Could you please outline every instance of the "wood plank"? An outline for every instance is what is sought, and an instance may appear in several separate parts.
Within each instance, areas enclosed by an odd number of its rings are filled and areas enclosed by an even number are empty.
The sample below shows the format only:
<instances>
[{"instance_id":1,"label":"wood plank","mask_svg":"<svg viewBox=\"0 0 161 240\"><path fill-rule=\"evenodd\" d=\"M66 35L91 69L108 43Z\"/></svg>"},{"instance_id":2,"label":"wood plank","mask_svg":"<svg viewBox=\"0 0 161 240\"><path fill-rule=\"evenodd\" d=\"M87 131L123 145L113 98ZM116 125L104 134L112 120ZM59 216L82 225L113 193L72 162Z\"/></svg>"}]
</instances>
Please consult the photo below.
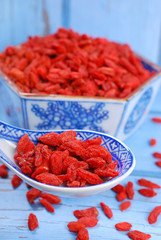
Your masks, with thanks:
<instances>
[{"instance_id":1,"label":"wood plank","mask_svg":"<svg viewBox=\"0 0 161 240\"><path fill-rule=\"evenodd\" d=\"M160 0L149 1L151 0L134 0L128 1L124 0L120 1L116 0L108 0L110 1L102 0L99 1L95 0L85 0L79 1L71 0L71 27L77 31L81 33L86 33L93 36L107 37L111 40L124 43L129 43L133 50L153 61L157 64L159 56L158 52L160 49L160 24L161 20L160 7Z\"/></svg>"},{"instance_id":2,"label":"wood plank","mask_svg":"<svg viewBox=\"0 0 161 240\"><path fill-rule=\"evenodd\" d=\"M115 198L115 193L110 190L98 195L84 198L62 198L62 203L59 205L55 205L55 213L48 213L38 202L38 200L35 201L35 205L30 205L27 201L25 196L27 189L24 183L16 190L12 190L10 179L0 179L0 188L2 191L0 191L1 198L0 199L0 235L1 239L17 239L21 238L32 239L43 239L44 236L47 239L67 239L71 240L76 238L76 234L68 232L67 226L68 222L76 220L72 212L77 209L84 209L95 205L99 209L98 225L94 228L88 228L90 237L90 239L96 239L121 240L126 240L130 239L126 236L126 232L119 232L113 227L117 222L128 221L133 225L133 230L135 229L152 234L152 239L159 240L161 236L160 226L161 228L161 221L158 217L158 222L151 226L147 221L148 214L154 207L161 204L160 200L161 198L161 189L156 190L158 194L155 198L145 198L136 191L141 187L137 185L137 180L143 176L131 176L122 183L126 185L127 181L133 181L135 189L135 196L133 201L132 199L132 206L127 210L123 212L120 212L119 207L120 203ZM33 232L29 231L27 225L27 219L30 212L35 213L39 221L39 228ZM111 220L107 218L102 211L99 204L101 201L110 206L113 212L114 216ZM149 178L148 179L161 185L161 179ZM4 191L4 185L3 185L5 181L5 187L10 191ZM12 173L10 171L10 178L12 177Z\"/></svg>"},{"instance_id":3,"label":"wood plank","mask_svg":"<svg viewBox=\"0 0 161 240\"><path fill-rule=\"evenodd\" d=\"M0 51L3 51L6 46L19 44L27 40L28 36L40 35L45 35L55 31L61 24L61 19L62 15L61 11L62 7L62 0L56 2L56 4L51 0L44 0L34 1L30 0L26 1L17 0L13 1L12 0L8 1L3 0L1 1L0 16L1 19L0 24L0 32L1 38Z\"/></svg>"}]
</instances>

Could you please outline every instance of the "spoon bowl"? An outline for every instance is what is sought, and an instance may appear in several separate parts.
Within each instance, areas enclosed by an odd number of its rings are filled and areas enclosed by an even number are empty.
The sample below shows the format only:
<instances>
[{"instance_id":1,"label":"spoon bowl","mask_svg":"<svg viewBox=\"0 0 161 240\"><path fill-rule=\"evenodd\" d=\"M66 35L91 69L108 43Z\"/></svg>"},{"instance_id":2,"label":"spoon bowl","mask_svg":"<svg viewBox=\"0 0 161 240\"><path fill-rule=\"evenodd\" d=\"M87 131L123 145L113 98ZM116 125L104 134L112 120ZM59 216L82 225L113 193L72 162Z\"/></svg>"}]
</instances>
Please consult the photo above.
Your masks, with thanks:
<instances>
[{"instance_id":1,"label":"spoon bowl","mask_svg":"<svg viewBox=\"0 0 161 240\"><path fill-rule=\"evenodd\" d=\"M107 181L97 185L81 187L74 187L54 186L41 183L27 176L21 172L20 168L15 161L13 157L16 151L17 144L19 140L24 134L28 134L29 138L36 144L40 136L46 133L51 132L62 133L62 130L52 131L54 130L48 131L33 131L15 127L7 124L3 122L0 122L0 160L10 169L23 180L31 186L46 192L60 196L67 197L81 197L88 196L100 193L108 190L118 184L130 175L133 170L135 166L135 158L133 154L129 148L123 143L117 139L107 134L92 131L84 130L75 130L77 133L77 139L84 141L88 139L92 139L98 137L102 137L102 146L108 150L112 155L113 161L118 161L117 170L120 174L116 177L108 180Z\"/></svg>"}]
</instances>

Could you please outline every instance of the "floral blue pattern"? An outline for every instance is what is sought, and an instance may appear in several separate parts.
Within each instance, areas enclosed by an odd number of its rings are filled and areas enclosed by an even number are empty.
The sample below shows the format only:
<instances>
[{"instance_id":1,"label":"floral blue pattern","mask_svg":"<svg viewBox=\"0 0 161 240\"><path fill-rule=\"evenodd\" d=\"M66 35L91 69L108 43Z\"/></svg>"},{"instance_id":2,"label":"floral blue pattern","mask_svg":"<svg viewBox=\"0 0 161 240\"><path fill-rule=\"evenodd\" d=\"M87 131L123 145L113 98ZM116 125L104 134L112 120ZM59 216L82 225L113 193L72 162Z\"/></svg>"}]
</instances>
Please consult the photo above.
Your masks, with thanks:
<instances>
[{"instance_id":1,"label":"floral blue pattern","mask_svg":"<svg viewBox=\"0 0 161 240\"><path fill-rule=\"evenodd\" d=\"M48 102L47 105L47 109L45 109L41 107L37 104L32 104L32 106L31 110L35 115L35 116L39 118L43 121L37 125L36 128L40 130L43 129L54 129L58 128L63 129L84 129L87 127L91 130L102 132L104 132L103 128L101 126L97 126L104 120L107 120L109 117L109 113L108 111L103 109L105 105L105 103L96 103L88 108L83 107L82 105L76 102L72 101L56 101L54 102Z\"/></svg>"},{"instance_id":2,"label":"floral blue pattern","mask_svg":"<svg viewBox=\"0 0 161 240\"><path fill-rule=\"evenodd\" d=\"M151 99L152 95L152 88L149 88L149 89L145 91L136 104L131 113L125 125L124 132L126 134L132 131L135 127L141 118L142 118L146 108L147 108L148 105Z\"/></svg>"}]
</instances>

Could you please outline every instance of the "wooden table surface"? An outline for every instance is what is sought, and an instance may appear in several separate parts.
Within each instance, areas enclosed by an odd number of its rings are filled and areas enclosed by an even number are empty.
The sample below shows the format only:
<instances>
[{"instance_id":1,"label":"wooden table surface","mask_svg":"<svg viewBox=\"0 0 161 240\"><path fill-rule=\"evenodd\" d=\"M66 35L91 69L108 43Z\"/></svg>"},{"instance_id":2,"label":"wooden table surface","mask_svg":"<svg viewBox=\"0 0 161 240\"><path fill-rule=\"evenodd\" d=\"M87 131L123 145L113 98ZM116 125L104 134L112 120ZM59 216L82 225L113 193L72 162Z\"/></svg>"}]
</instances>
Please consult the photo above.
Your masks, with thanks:
<instances>
[{"instance_id":1,"label":"wooden table surface","mask_svg":"<svg viewBox=\"0 0 161 240\"><path fill-rule=\"evenodd\" d=\"M99 221L97 226L93 228L88 228L90 239L95 240L105 239L114 240L124 240L129 239L126 232L120 232L115 229L115 224L119 222L126 221L130 222L133 225L132 230L139 230L151 234L153 240L161 240L161 215L156 224L150 225L147 220L148 215L155 206L161 205L161 190L157 189L157 196L151 198L147 198L139 194L137 190L141 188L137 183L137 179L144 177L161 185L161 169L155 165L156 159L151 155L155 151L161 151L161 124L152 123L151 118L155 116L161 117L161 91L160 91L146 119L139 129L130 137L124 142L129 146L136 156L136 166L134 172L121 184L125 184L129 181L134 182L135 194L134 200L131 201L132 205L129 209L123 212L119 210L120 203L116 200L114 192L110 190L101 194L89 197L81 198L62 198L61 204L55 206L55 213L48 213L44 207L36 200L34 205L30 205L26 199L26 193L28 189L24 183L16 189L13 189L11 184L12 172L9 170L9 178L5 179L0 178L0 240L5 239L9 240L16 239L27 239L38 240L42 239L69 240L76 239L76 234L69 232L67 226L68 222L77 220L76 219L73 214L73 210L87 208L93 206L97 207L99 211ZM29 231L27 223L28 216L31 212L37 215L39 226L35 231ZM110 206L113 212L113 218L109 219L105 216L100 207L100 202L103 202ZM156 146L152 147L148 144L151 137L155 137L158 141Z\"/></svg>"}]
</instances>

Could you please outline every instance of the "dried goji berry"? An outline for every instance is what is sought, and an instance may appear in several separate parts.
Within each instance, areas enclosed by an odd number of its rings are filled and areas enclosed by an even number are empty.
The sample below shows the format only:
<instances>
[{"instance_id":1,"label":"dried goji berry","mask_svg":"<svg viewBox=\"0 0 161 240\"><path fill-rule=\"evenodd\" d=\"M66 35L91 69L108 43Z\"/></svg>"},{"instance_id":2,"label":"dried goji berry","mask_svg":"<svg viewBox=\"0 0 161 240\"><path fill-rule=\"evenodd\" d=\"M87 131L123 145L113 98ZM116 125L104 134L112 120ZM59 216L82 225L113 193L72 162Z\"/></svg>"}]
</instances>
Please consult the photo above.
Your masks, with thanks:
<instances>
[{"instance_id":1,"label":"dried goji berry","mask_svg":"<svg viewBox=\"0 0 161 240\"><path fill-rule=\"evenodd\" d=\"M33 231L34 230L38 227L38 221L36 215L35 215L32 213L30 213L28 219L28 225L29 229Z\"/></svg>"},{"instance_id":2,"label":"dried goji berry","mask_svg":"<svg viewBox=\"0 0 161 240\"><path fill-rule=\"evenodd\" d=\"M78 219L78 223L84 224L86 228L87 227L95 227L97 225L98 221L98 219L94 217L82 217Z\"/></svg>"},{"instance_id":3,"label":"dried goji berry","mask_svg":"<svg viewBox=\"0 0 161 240\"><path fill-rule=\"evenodd\" d=\"M54 204L58 204L62 201L61 200L58 196L47 193L40 193L39 197L40 195L40 197L45 199L49 201L50 203Z\"/></svg>"},{"instance_id":4,"label":"dried goji berry","mask_svg":"<svg viewBox=\"0 0 161 240\"><path fill-rule=\"evenodd\" d=\"M89 234L87 229L85 228L81 228L78 232L78 234L76 240L89 240Z\"/></svg>"},{"instance_id":5,"label":"dried goji berry","mask_svg":"<svg viewBox=\"0 0 161 240\"><path fill-rule=\"evenodd\" d=\"M61 137L60 134L52 132L51 133L47 133L39 137L39 141L40 141L45 144L52 146L56 146L60 145L61 141Z\"/></svg>"},{"instance_id":6,"label":"dried goji berry","mask_svg":"<svg viewBox=\"0 0 161 240\"><path fill-rule=\"evenodd\" d=\"M151 235L149 234L147 234L137 230L132 231L128 232L128 234L127 234L129 238L133 239L134 240L147 240L151 238Z\"/></svg>"},{"instance_id":7,"label":"dried goji berry","mask_svg":"<svg viewBox=\"0 0 161 240\"><path fill-rule=\"evenodd\" d=\"M2 164L0 167L0 177L5 178L9 177L8 176L8 171L5 165Z\"/></svg>"},{"instance_id":8,"label":"dried goji berry","mask_svg":"<svg viewBox=\"0 0 161 240\"><path fill-rule=\"evenodd\" d=\"M67 169L70 165L73 165L77 168L81 168L86 169L88 168L88 164L87 163L82 161L78 161L75 157L69 157L71 156L67 157L66 157L63 162L62 169L63 173L66 173Z\"/></svg>"},{"instance_id":9,"label":"dried goji berry","mask_svg":"<svg viewBox=\"0 0 161 240\"><path fill-rule=\"evenodd\" d=\"M133 199L134 197L135 192L134 191L133 183L129 181L126 186L126 192L129 199Z\"/></svg>"},{"instance_id":10,"label":"dried goji berry","mask_svg":"<svg viewBox=\"0 0 161 240\"><path fill-rule=\"evenodd\" d=\"M26 194L27 200L32 204L34 204L34 199L38 198L40 196L41 192L41 191L35 188L33 188L29 190Z\"/></svg>"},{"instance_id":11,"label":"dried goji berry","mask_svg":"<svg viewBox=\"0 0 161 240\"><path fill-rule=\"evenodd\" d=\"M67 172L68 180L71 182L75 181L77 176L77 171L75 166L73 165L75 164L72 164L67 168Z\"/></svg>"},{"instance_id":12,"label":"dried goji berry","mask_svg":"<svg viewBox=\"0 0 161 240\"><path fill-rule=\"evenodd\" d=\"M66 186L69 187L80 187L80 182L76 180L75 180L71 182L69 181L67 181Z\"/></svg>"},{"instance_id":13,"label":"dried goji berry","mask_svg":"<svg viewBox=\"0 0 161 240\"><path fill-rule=\"evenodd\" d=\"M127 197L127 193L124 191L120 191L122 192L118 192L116 196L117 200L121 202L122 201L124 201Z\"/></svg>"},{"instance_id":14,"label":"dried goji berry","mask_svg":"<svg viewBox=\"0 0 161 240\"><path fill-rule=\"evenodd\" d=\"M77 222L78 221L72 221L70 222L69 222L67 226L70 231L73 232L78 232L81 228L85 228L85 225Z\"/></svg>"},{"instance_id":15,"label":"dried goji berry","mask_svg":"<svg viewBox=\"0 0 161 240\"><path fill-rule=\"evenodd\" d=\"M119 174L120 173L112 169L107 167L108 168L104 169L98 168L93 171L99 176L102 177L113 177L111 178L118 176Z\"/></svg>"},{"instance_id":16,"label":"dried goji berry","mask_svg":"<svg viewBox=\"0 0 161 240\"><path fill-rule=\"evenodd\" d=\"M139 189L138 192L142 195L146 197L153 197L157 195L157 193L152 189Z\"/></svg>"},{"instance_id":17,"label":"dried goji berry","mask_svg":"<svg viewBox=\"0 0 161 240\"><path fill-rule=\"evenodd\" d=\"M161 168L161 159L160 161L156 161L155 164L159 167Z\"/></svg>"},{"instance_id":18,"label":"dried goji berry","mask_svg":"<svg viewBox=\"0 0 161 240\"><path fill-rule=\"evenodd\" d=\"M17 153L21 154L21 152L22 154L27 145L29 141L29 138L27 134L26 134L24 135L22 136L24 137L21 137L18 143L17 148Z\"/></svg>"},{"instance_id":19,"label":"dried goji berry","mask_svg":"<svg viewBox=\"0 0 161 240\"><path fill-rule=\"evenodd\" d=\"M153 122L157 123L161 123L161 118L157 117L153 117L152 120Z\"/></svg>"},{"instance_id":20,"label":"dried goji berry","mask_svg":"<svg viewBox=\"0 0 161 240\"><path fill-rule=\"evenodd\" d=\"M42 173L38 175L36 175L35 179L40 182L43 183L55 186L58 186L63 183L62 182L55 174L50 174L52 173L44 172L46 173Z\"/></svg>"},{"instance_id":21,"label":"dried goji berry","mask_svg":"<svg viewBox=\"0 0 161 240\"><path fill-rule=\"evenodd\" d=\"M107 165L107 169L115 169L118 163L117 159L116 161L114 161L110 163Z\"/></svg>"},{"instance_id":22,"label":"dried goji berry","mask_svg":"<svg viewBox=\"0 0 161 240\"><path fill-rule=\"evenodd\" d=\"M86 148L90 146L91 145L100 145L102 142L102 138L100 137L96 137L98 138L90 139L89 139L83 142L83 146Z\"/></svg>"},{"instance_id":23,"label":"dried goji berry","mask_svg":"<svg viewBox=\"0 0 161 240\"><path fill-rule=\"evenodd\" d=\"M127 222L121 222L116 224L115 223L115 228L119 231L129 231L131 228L132 226L133 225Z\"/></svg>"},{"instance_id":24,"label":"dried goji berry","mask_svg":"<svg viewBox=\"0 0 161 240\"><path fill-rule=\"evenodd\" d=\"M89 167L93 169L94 168L105 168L106 164L105 160L99 157L95 157L97 158L91 158L86 160L87 164L88 162Z\"/></svg>"},{"instance_id":25,"label":"dried goji berry","mask_svg":"<svg viewBox=\"0 0 161 240\"><path fill-rule=\"evenodd\" d=\"M130 201L126 201L120 204L120 210L123 211L127 209L131 206L131 202Z\"/></svg>"},{"instance_id":26,"label":"dried goji berry","mask_svg":"<svg viewBox=\"0 0 161 240\"><path fill-rule=\"evenodd\" d=\"M112 161L112 156L110 152L105 148L103 146L97 145L90 145L90 146L86 148L86 153L85 151L84 159L86 159L86 160L90 158L100 157L107 161L107 163L111 163Z\"/></svg>"},{"instance_id":27,"label":"dried goji berry","mask_svg":"<svg viewBox=\"0 0 161 240\"><path fill-rule=\"evenodd\" d=\"M118 193L119 192L124 192L122 191L126 192L126 189L123 185L119 184L112 188L113 191Z\"/></svg>"},{"instance_id":28,"label":"dried goji berry","mask_svg":"<svg viewBox=\"0 0 161 240\"><path fill-rule=\"evenodd\" d=\"M81 178L85 180L89 183L94 185L103 183L103 180L96 174L92 173L80 168L78 168L77 171L77 175L81 177Z\"/></svg>"},{"instance_id":29,"label":"dried goji berry","mask_svg":"<svg viewBox=\"0 0 161 240\"><path fill-rule=\"evenodd\" d=\"M39 199L40 203L50 212L54 212L54 208L49 201L43 198L44 199Z\"/></svg>"},{"instance_id":30,"label":"dried goji berry","mask_svg":"<svg viewBox=\"0 0 161 240\"><path fill-rule=\"evenodd\" d=\"M49 172L49 167L47 166L40 166L36 168L35 169L32 174L31 177L32 178L34 179L36 176L42 173Z\"/></svg>"},{"instance_id":31,"label":"dried goji berry","mask_svg":"<svg viewBox=\"0 0 161 240\"><path fill-rule=\"evenodd\" d=\"M148 222L151 224L153 224L157 222L158 217L161 213L161 206L158 206L154 208L150 213L148 217Z\"/></svg>"},{"instance_id":32,"label":"dried goji berry","mask_svg":"<svg viewBox=\"0 0 161 240\"><path fill-rule=\"evenodd\" d=\"M13 188L17 188L20 184L21 186L22 180L22 179L15 174L15 176L14 174L11 180L11 183L13 187Z\"/></svg>"},{"instance_id":33,"label":"dried goji berry","mask_svg":"<svg viewBox=\"0 0 161 240\"><path fill-rule=\"evenodd\" d=\"M149 143L151 147L152 146L155 146L157 144L157 140L155 138L151 138Z\"/></svg>"},{"instance_id":34,"label":"dried goji berry","mask_svg":"<svg viewBox=\"0 0 161 240\"><path fill-rule=\"evenodd\" d=\"M138 178L138 183L141 187L142 186L155 189L161 188L161 186L160 186L157 184L153 182L143 178L139 179Z\"/></svg>"},{"instance_id":35,"label":"dried goji berry","mask_svg":"<svg viewBox=\"0 0 161 240\"><path fill-rule=\"evenodd\" d=\"M61 140L61 144L65 142L74 140L77 134L74 130L69 130L67 131L66 131L60 134Z\"/></svg>"},{"instance_id":36,"label":"dried goji berry","mask_svg":"<svg viewBox=\"0 0 161 240\"><path fill-rule=\"evenodd\" d=\"M30 176L32 172L32 170L30 166L26 165L21 167L21 172L26 175Z\"/></svg>"},{"instance_id":37,"label":"dried goji berry","mask_svg":"<svg viewBox=\"0 0 161 240\"><path fill-rule=\"evenodd\" d=\"M79 210L75 210L73 213L75 217L79 219L79 218L84 217L97 217L99 213L96 207L92 207L90 208Z\"/></svg>"},{"instance_id":38,"label":"dried goji berry","mask_svg":"<svg viewBox=\"0 0 161 240\"><path fill-rule=\"evenodd\" d=\"M112 208L108 208L110 207L105 204L106 203L100 202L100 204L105 214L108 218L112 218L113 217L113 213L111 209Z\"/></svg>"},{"instance_id":39,"label":"dried goji berry","mask_svg":"<svg viewBox=\"0 0 161 240\"><path fill-rule=\"evenodd\" d=\"M60 175L62 172L62 168L63 156L61 151L54 151L51 156L50 163L51 170L53 174Z\"/></svg>"},{"instance_id":40,"label":"dried goji berry","mask_svg":"<svg viewBox=\"0 0 161 240\"><path fill-rule=\"evenodd\" d=\"M161 159L161 153L157 152L154 152L153 155L155 158L160 159Z\"/></svg>"}]
</instances>

